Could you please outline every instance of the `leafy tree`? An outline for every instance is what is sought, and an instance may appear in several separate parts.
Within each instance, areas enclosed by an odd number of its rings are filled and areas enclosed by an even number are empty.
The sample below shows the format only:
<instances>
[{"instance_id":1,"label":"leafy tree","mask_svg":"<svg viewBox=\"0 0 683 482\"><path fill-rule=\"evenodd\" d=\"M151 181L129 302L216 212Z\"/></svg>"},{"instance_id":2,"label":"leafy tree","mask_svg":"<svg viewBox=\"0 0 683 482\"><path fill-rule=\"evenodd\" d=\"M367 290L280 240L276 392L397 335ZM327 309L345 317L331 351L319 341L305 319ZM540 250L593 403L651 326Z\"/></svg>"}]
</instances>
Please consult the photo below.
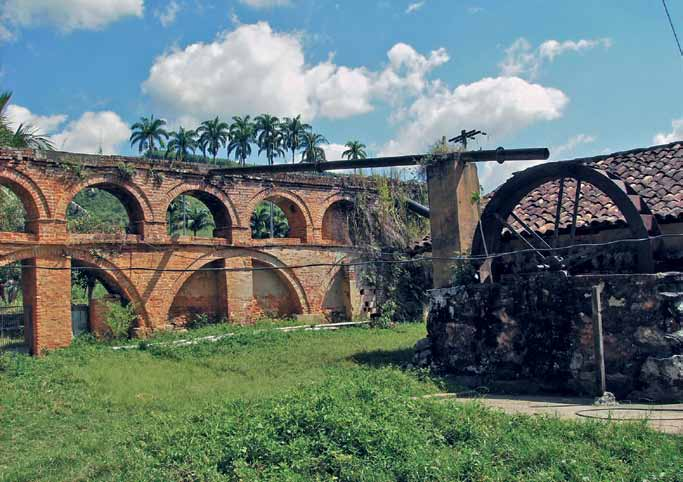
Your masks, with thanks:
<instances>
[{"instance_id":1,"label":"leafy tree","mask_svg":"<svg viewBox=\"0 0 683 482\"><path fill-rule=\"evenodd\" d=\"M193 206L187 214L187 225L188 229L192 230L194 236L197 236L198 232L206 228L215 226L210 211L204 207Z\"/></svg>"},{"instance_id":2,"label":"leafy tree","mask_svg":"<svg viewBox=\"0 0 683 482\"><path fill-rule=\"evenodd\" d=\"M274 165L274 158L284 155L282 134L279 129L280 123L277 117L267 114L263 114L255 118L255 125L256 141L259 148L259 155L265 151L269 165Z\"/></svg>"},{"instance_id":3,"label":"leafy tree","mask_svg":"<svg viewBox=\"0 0 683 482\"><path fill-rule=\"evenodd\" d=\"M190 150L193 154L197 146L196 134L195 131L190 129L186 130L181 126L177 132L171 132L167 146L166 157L170 157L183 162L190 154Z\"/></svg>"},{"instance_id":4,"label":"leafy tree","mask_svg":"<svg viewBox=\"0 0 683 482\"><path fill-rule=\"evenodd\" d=\"M367 154L365 150L367 146L364 144L356 140L350 141L345 144L346 149L342 154L342 159L356 160L365 159L367 158Z\"/></svg>"},{"instance_id":5,"label":"leafy tree","mask_svg":"<svg viewBox=\"0 0 683 482\"><path fill-rule=\"evenodd\" d=\"M140 154L146 150L148 155L155 151L156 143L160 147L164 147L164 140L169 139L169 134L164 128L166 121L162 119L155 119L153 115L149 118L145 117L141 117L140 121L131 126L132 132L130 139L131 147L134 147L137 143Z\"/></svg>"},{"instance_id":6,"label":"leafy tree","mask_svg":"<svg viewBox=\"0 0 683 482\"><path fill-rule=\"evenodd\" d=\"M197 134L199 135L199 143L202 149L207 149L210 154L212 155L214 164L215 164L218 151L227 144L230 132L230 126L217 117L212 120L204 121L197 130Z\"/></svg>"},{"instance_id":7,"label":"leafy tree","mask_svg":"<svg viewBox=\"0 0 683 482\"><path fill-rule=\"evenodd\" d=\"M6 114L6 110L9 105L11 99L12 93L8 91L0 93L0 145L15 148L26 148L48 150L53 150L54 146L48 137L39 133L39 130L30 125L20 124L15 132L12 130Z\"/></svg>"},{"instance_id":8,"label":"leafy tree","mask_svg":"<svg viewBox=\"0 0 683 482\"><path fill-rule=\"evenodd\" d=\"M244 117L237 116L233 117L233 122L230 127L229 138L229 142L227 147L227 151L228 158L234 150L236 158L237 158L243 166L246 164L246 158L250 156L252 152L251 143L254 142L254 125L251 121L248 115Z\"/></svg>"},{"instance_id":9,"label":"leafy tree","mask_svg":"<svg viewBox=\"0 0 683 482\"><path fill-rule=\"evenodd\" d=\"M322 135L312 132L305 132L302 138L302 146L303 150L302 157L302 162L310 162L317 163L326 161L326 157L324 149L320 145L328 143L327 139Z\"/></svg>"},{"instance_id":10,"label":"leafy tree","mask_svg":"<svg viewBox=\"0 0 683 482\"><path fill-rule=\"evenodd\" d=\"M284 118L280 127L283 138L283 144L285 148L291 151L292 155L292 163L295 163L295 153L301 148L303 136L305 132L310 131L311 127L309 124L303 123L300 121L301 115L299 115L293 118Z\"/></svg>"},{"instance_id":11,"label":"leafy tree","mask_svg":"<svg viewBox=\"0 0 683 482\"><path fill-rule=\"evenodd\" d=\"M263 202L258 205L252 215L250 222L253 239L284 238L288 236L290 228L285 213L279 207L270 202ZM273 213L273 233L271 237L270 230L271 209Z\"/></svg>"},{"instance_id":12,"label":"leafy tree","mask_svg":"<svg viewBox=\"0 0 683 482\"><path fill-rule=\"evenodd\" d=\"M346 150L342 154L342 159L356 160L365 159L367 158L366 145L356 140L350 141L345 144ZM361 169L360 173L363 174ZM354 172L356 171L354 168Z\"/></svg>"},{"instance_id":13,"label":"leafy tree","mask_svg":"<svg viewBox=\"0 0 683 482\"><path fill-rule=\"evenodd\" d=\"M21 232L25 231L26 212L20 199L9 189L0 185L0 231L11 232Z\"/></svg>"}]
</instances>

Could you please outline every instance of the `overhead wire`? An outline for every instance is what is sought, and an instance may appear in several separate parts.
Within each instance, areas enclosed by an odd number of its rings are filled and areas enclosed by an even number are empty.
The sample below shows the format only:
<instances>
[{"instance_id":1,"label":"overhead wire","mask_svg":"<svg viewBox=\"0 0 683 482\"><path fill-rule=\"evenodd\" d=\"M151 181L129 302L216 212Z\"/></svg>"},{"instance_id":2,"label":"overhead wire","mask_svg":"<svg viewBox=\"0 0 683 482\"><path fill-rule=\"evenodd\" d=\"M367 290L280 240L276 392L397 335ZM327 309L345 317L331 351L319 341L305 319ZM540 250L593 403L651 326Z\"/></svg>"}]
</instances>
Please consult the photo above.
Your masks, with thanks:
<instances>
[{"instance_id":1,"label":"overhead wire","mask_svg":"<svg viewBox=\"0 0 683 482\"><path fill-rule=\"evenodd\" d=\"M662 0L666 15L672 30L673 35L680 54L683 59L683 48L680 41L674 24L667 5L666 0Z\"/></svg>"},{"instance_id":2,"label":"overhead wire","mask_svg":"<svg viewBox=\"0 0 683 482\"><path fill-rule=\"evenodd\" d=\"M683 233L670 233L640 238L631 238L595 243L578 243L565 246L529 249L521 249L498 253L490 253L486 255L463 255L448 257L425 256L408 259L389 259L377 258L363 261L306 263L294 265L246 267L229 268L225 267L175 268L129 267L115 267L81 266L66 267L31 265L22 265L22 267L39 269L51 271L72 270L128 271L185 273L192 272L209 272L213 271L226 272L272 271L302 269L325 267L349 267L364 266L376 264L397 264L395 265L440 261L483 261L516 255L540 252L556 252L579 248L604 247L627 243L639 243L670 238L683 238ZM191 258L195 261L201 258Z\"/></svg>"}]
</instances>

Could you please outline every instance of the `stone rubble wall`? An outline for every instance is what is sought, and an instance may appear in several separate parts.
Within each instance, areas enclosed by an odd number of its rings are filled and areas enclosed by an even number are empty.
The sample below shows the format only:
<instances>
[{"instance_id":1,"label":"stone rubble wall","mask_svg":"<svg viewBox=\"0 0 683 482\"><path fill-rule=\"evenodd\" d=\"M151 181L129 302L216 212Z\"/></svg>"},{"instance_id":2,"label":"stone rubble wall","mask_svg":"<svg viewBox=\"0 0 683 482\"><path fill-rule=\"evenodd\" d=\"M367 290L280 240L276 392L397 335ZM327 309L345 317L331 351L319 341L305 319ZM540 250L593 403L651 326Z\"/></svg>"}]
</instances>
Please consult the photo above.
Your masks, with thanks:
<instances>
[{"instance_id":1,"label":"stone rubble wall","mask_svg":"<svg viewBox=\"0 0 683 482\"><path fill-rule=\"evenodd\" d=\"M458 381L469 386L487 386L493 389L514 392L554 392L572 394L595 394L595 366L592 322L591 288L602 285L603 325L607 388L622 400L683 401L683 272L648 275L595 275L568 277L559 272L530 276L516 276L501 283L461 286L431 291L428 327L432 363L455 375Z\"/></svg>"}]
</instances>

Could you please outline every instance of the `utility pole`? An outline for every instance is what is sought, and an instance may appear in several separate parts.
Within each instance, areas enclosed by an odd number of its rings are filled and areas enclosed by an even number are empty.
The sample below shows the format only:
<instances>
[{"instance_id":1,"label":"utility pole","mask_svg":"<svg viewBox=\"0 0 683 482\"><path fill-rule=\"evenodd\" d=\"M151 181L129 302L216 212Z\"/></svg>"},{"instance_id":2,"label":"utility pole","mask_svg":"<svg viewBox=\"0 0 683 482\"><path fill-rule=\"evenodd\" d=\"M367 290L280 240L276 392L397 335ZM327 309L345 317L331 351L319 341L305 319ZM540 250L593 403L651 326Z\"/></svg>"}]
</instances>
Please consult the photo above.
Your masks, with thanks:
<instances>
[{"instance_id":1,"label":"utility pole","mask_svg":"<svg viewBox=\"0 0 683 482\"><path fill-rule=\"evenodd\" d=\"M450 141L448 142L461 143L464 151L467 151L468 139L474 139L478 135L487 136L487 133L479 130L472 130L468 131L466 130L462 130L460 135L448 140Z\"/></svg>"}]
</instances>

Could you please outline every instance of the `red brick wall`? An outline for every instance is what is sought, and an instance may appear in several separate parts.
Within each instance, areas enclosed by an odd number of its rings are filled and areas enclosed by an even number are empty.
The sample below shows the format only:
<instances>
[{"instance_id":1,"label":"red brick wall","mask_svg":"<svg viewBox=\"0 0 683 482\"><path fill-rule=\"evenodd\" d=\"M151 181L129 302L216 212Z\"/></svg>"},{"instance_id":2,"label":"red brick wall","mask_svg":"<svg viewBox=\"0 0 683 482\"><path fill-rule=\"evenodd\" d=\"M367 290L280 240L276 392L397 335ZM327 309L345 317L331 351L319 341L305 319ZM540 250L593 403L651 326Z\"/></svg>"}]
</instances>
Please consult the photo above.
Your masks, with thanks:
<instances>
[{"instance_id":1,"label":"red brick wall","mask_svg":"<svg viewBox=\"0 0 683 482\"><path fill-rule=\"evenodd\" d=\"M70 257L102 269L101 276L134 306L139 316L140 332L162 328L192 307L227 316L234 322L252 321L263 310L276 308L279 313L322 314L323 301L339 268L321 267L282 269L275 277L246 271L202 273L192 280L192 272L210 263L230 269L249 268L252 264L282 267L315 263L344 263L359 255L354 248L344 246L346 226L338 225L344 220L335 213L324 216L331 205L341 200L353 199L354 193L365 188L345 178L299 175L278 175L272 178L212 176L203 166L151 164L140 159L0 149L0 183L7 186L20 196L32 216L30 233L0 233L0 266L27 259L23 287L34 305L32 345L36 352L68 345L71 339L70 300ZM98 234L71 234L66 231L66 210L71 200L80 190L93 185L105 186L125 203L137 221L137 233L125 236ZM212 212L220 217L223 238L204 239L188 237L172 238L167 234L166 211L171 201L185 192L209 201ZM254 208L265 199L273 200L289 215L292 239L252 240L249 223ZM120 162L135 168L132 180L122 181L117 168ZM36 258L40 265L64 270L34 269L32 262ZM359 298L355 288L349 295L351 305ZM331 239L323 239L323 233L335 232ZM162 178L152 175L152 167Z\"/></svg>"}]
</instances>

